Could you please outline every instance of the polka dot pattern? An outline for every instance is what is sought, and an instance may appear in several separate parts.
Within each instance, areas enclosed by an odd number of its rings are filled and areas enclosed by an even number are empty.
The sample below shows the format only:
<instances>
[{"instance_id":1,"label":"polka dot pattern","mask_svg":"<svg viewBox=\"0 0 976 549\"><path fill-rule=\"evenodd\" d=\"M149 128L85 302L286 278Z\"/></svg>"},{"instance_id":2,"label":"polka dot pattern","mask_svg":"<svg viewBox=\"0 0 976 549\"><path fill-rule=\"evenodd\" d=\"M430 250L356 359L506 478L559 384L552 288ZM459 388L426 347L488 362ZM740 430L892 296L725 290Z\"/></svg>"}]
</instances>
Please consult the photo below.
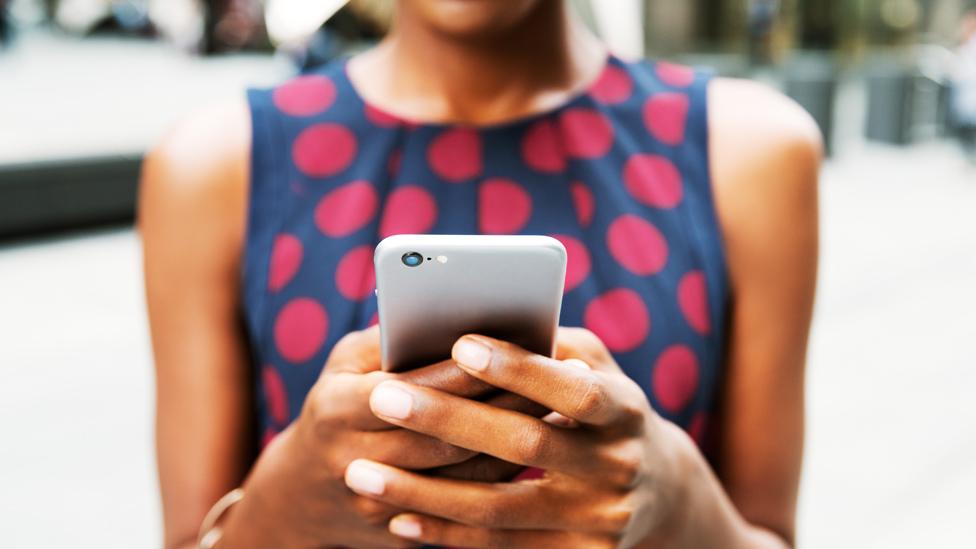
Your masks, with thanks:
<instances>
[{"instance_id":1,"label":"polka dot pattern","mask_svg":"<svg viewBox=\"0 0 976 549\"><path fill-rule=\"evenodd\" d=\"M649 98L646 102L643 109L643 119L646 126L651 135L664 144L672 146L678 146L685 140L686 126L690 105L687 95L676 93L661 93Z\"/></svg>"},{"instance_id":2,"label":"polka dot pattern","mask_svg":"<svg viewBox=\"0 0 976 549\"><path fill-rule=\"evenodd\" d=\"M659 79L666 84L673 87L683 88L693 85L695 78L695 72L692 68L668 62L659 62L656 67L656 73Z\"/></svg>"},{"instance_id":3,"label":"polka dot pattern","mask_svg":"<svg viewBox=\"0 0 976 549\"><path fill-rule=\"evenodd\" d=\"M437 207L436 202L432 194L422 187L414 185L407 185L396 189L389 194L385 207L380 227L380 234L383 238L399 234L421 234L430 231L436 222L437 214Z\"/></svg>"},{"instance_id":4,"label":"polka dot pattern","mask_svg":"<svg viewBox=\"0 0 976 549\"><path fill-rule=\"evenodd\" d=\"M316 208L314 214L315 224L324 235L331 237L342 237L347 236L363 228L375 217L378 206L378 196L372 185L365 181L354 181L336 189L323 197Z\"/></svg>"},{"instance_id":5,"label":"polka dot pattern","mask_svg":"<svg viewBox=\"0 0 976 549\"><path fill-rule=\"evenodd\" d=\"M483 182L479 190L479 231L483 234L514 234L520 232L526 225L532 213L532 199L520 184L512 180L501 178L493 178Z\"/></svg>"},{"instance_id":6,"label":"polka dot pattern","mask_svg":"<svg viewBox=\"0 0 976 549\"><path fill-rule=\"evenodd\" d=\"M289 234L282 234L276 237L272 248L268 280L268 289L273 292L281 291L293 278L301 265L303 254L303 245L297 237Z\"/></svg>"},{"instance_id":7,"label":"polka dot pattern","mask_svg":"<svg viewBox=\"0 0 976 549\"><path fill-rule=\"evenodd\" d=\"M635 199L648 206L659 208L675 208L681 201L684 194L683 190L681 173L671 160L663 156L648 154L635 154L627 162L624 169L623 178L626 188Z\"/></svg>"},{"instance_id":8,"label":"polka dot pattern","mask_svg":"<svg viewBox=\"0 0 976 549\"><path fill-rule=\"evenodd\" d=\"M371 294L375 286L375 275L373 261L373 248L367 244L355 248L349 252L340 260L336 272L336 285L340 294L347 299L356 301L364 299Z\"/></svg>"},{"instance_id":9,"label":"polka dot pattern","mask_svg":"<svg viewBox=\"0 0 976 549\"><path fill-rule=\"evenodd\" d=\"M341 125L330 123L324 123L308 127L297 136L292 149L292 157L295 165L301 173L310 177L327 177L340 173L350 165L357 153L358 145L355 137L349 129Z\"/></svg>"},{"instance_id":10,"label":"polka dot pattern","mask_svg":"<svg viewBox=\"0 0 976 549\"><path fill-rule=\"evenodd\" d=\"M605 115L594 109L582 108L567 109L561 116L559 120L563 143L568 154L572 157L580 159L594 159L602 157L607 154L613 145L614 135L614 130L612 125Z\"/></svg>"},{"instance_id":11,"label":"polka dot pattern","mask_svg":"<svg viewBox=\"0 0 976 549\"><path fill-rule=\"evenodd\" d=\"M592 192L585 183L577 181L570 184L570 190L578 221L581 227L586 228L591 225L595 211L595 200Z\"/></svg>"},{"instance_id":12,"label":"polka dot pattern","mask_svg":"<svg viewBox=\"0 0 976 549\"><path fill-rule=\"evenodd\" d=\"M453 183L457 183L472 179L480 174L482 170L482 163L481 138L477 132L467 129L451 129L443 132L432 141L427 154L431 170L445 181Z\"/></svg>"},{"instance_id":13,"label":"polka dot pattern","mask_svg":"<svg viewBox=\"0 0 976 549\"><path fill-rule=\"evenodd\" d=\"M292 116L303 117L319 114L324 112L332 105L336 98L336 87L330 79L320 75L309 75L296 78L276 89L273 94L273 101L276 107L284 113Z\"/></svg>"},{"instance_id":14,"label":"polka dot pattern","mask_svg":"<svg viewBox=\"0 0 976 549\"><path fill-rule=\"evenodd\" d=\"M679 282L677 295L679 307L685 319L692 328L701 335L710 334L711 324L705 274L701 271L695 270L684 275Z\"/></svg>"},{"instance_id":15,"label":"polka dot pattern","mask_svg":"<svg viewBox=\"0 0 976 549\"><path fill-rule=\"evenodd\" d=\"M612 65L607 65L602 72L599 78L591 88L590 95L599 102L610 105L621 103L630 98L633 92L633 82L627 71L619 67Z\"/></svg>"},{"instance_id":16,"label":"polka dot pattern","mask_svg":"<svg viewBox=\"0 0 976 549\"><path fill-rule=\"evenodd\" d=\"M634 291L623 287L608 292L594 299L586 306L584 314L584 326L598 336L610 351L621 353L632 351L642 344L650 331L651 321L648 311L640 295Z\"/></svg>"},{"instance_id":17,"label":"polka dot pattern","mask_svg":"<svg viewBox=\"0 0 976 549\"><path fill-rule=\"evenodd\" d=\"M365 116L373 125L384 128L394 128L400 125L400 119L367 103L364 107Z\"/></svg>"},{"instance_id":18,"label":"polka dot pattern","mask_svg":"<svg viewBox=\"0 0 976 549\"><path fill-rule=\"evenodd\" d=\"M270 365L267 365L262 368L262 381L267 409L272 420L279 425L284 425L288 420L288 399L286 389L281 376L275 367Z\"/></svg>"},{"instance_id":19,"label":"polka dot pattern","mask_svg":"<svg viewBox=\"0 0 976 549\"><path fill-rule=\"evenodd\" d=\"M668 255L668 245L666 240L659 230L646 220L634 215L623 215L611 224L607 238L607 243L611 254L622 267L637 275L647 276L659 273L667 263Z\"/></svg>"},{"instance_id":20,"label":"polka dot pattern","mask_svg":"<svg viewBox=\"0 0 976 549\"><path fill-rule=\"evenodd\" d=\"M328 327L328 316L323 306L313 298L296 298L285 305L278 314L274 326L274 340L278 351L282 357L293 363L301 363L310 359L318 352L325 340Z\"/></svg>"},{"instance_id":21,"label":"polka dot pattern","mask_svg":"<svg viewBox=\"0 0 976 549\"><path fill-rule=\"evenodd\" d=\"M677 65L650 62L626 63L612 57L589 88L553 110L488 128L408 121L357 95L340 61L270 90L249 92L249 103L257 109L251 180L247 248L243 257L244 312L258 370L254 380L261 415L255 429L267 443L284 429L312 386L332 348L344 334L378 324L372 251L383 237L408 233L471 234L549 234L561 242L567 253L561 324L589 328L605 343L622 370L635 379L662 417L685 427L696 441L703 441L721 372L729 295L707 174L693 167L707 164L706 98L708 75Z\"/></svg>"},{"instance_id":22,"label":"polka dot pattern","mask_svg":"<svg viewBox=\"0 0 976 549\"><path fill-rule=\"evenodd\" d=\"M557 173L566 170L567 160L561 145L559 134L554 124L549 119L544 119L532 125L527 131L522 141L522 156L527 166L537 171L545 173Z\"/></svg>"},{"instance_id":23,"label":"polka dot pattern","mask_svg":"<svg viewBox=\"0 0 976 549\"><path fill-rule=\"evenodd\" d=\"M653 370L652 388L656 400L665 411L673 413L678 413L688 406L697 389L699 381L699 369L697 357L689 347L682 345L673 345L665 350L657 360Z\"/></svg>"},{"instance_id":24,"label":"polka dot pattern","mask_svg":"<svg viewBox=\"0 0 976 549\"><path fill-rule=\"evenodd\" d=\"M585 245L579 240L571 236L555 234L551 236L561 242L566 249L567 253L567 268L564 291L566 293L570 292L577 288L589 276L591 269L591 257L589 252Z\"/></svg>"}]
</instances>

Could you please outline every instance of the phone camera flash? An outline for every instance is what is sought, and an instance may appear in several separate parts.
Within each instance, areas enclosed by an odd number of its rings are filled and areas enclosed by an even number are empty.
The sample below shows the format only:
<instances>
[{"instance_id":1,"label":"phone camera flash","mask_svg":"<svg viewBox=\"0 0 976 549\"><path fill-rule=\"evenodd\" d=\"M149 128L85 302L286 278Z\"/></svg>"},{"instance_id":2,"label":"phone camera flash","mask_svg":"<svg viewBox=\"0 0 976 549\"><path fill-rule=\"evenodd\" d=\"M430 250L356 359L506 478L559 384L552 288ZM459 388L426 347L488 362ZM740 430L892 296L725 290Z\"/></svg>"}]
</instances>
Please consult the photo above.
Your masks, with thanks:
<instances>
[{"instance_id":1,"label":"phone camera flash","mask_svg":"<svg viewBox=\"0 0 976 549\"><path fill-rule=\"evenodd\" d=\"M449 261L448 260L447 256L443 255L439 255L436 259L439 263L444 264L445 264Z\"/></svg>"}]
</instances>

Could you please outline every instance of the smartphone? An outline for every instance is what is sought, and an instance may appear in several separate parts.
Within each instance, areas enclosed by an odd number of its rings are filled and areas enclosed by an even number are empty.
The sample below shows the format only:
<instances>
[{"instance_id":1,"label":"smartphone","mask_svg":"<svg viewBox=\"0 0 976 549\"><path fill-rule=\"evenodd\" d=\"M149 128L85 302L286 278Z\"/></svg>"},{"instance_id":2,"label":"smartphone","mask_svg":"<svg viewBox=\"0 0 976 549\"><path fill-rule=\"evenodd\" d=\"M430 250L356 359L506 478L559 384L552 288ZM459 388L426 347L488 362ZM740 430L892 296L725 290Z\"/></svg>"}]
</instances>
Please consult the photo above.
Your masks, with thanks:
<instances>
[{"instance_id":1,"label":"smartphone","mask_svg":"<svg viewBox=\"0 0 976 549\"><path fill-rule=\"evenodd\" d=\"M450 357L453 344L462 335L474 333L509 341L537 354L552 356L559 319L566 268L566 250L558 240L544 236L398 235L384 239L376 248L374 258L376 276L383 370L402 371L435 363Z\"/></svg>"}]
</instances>

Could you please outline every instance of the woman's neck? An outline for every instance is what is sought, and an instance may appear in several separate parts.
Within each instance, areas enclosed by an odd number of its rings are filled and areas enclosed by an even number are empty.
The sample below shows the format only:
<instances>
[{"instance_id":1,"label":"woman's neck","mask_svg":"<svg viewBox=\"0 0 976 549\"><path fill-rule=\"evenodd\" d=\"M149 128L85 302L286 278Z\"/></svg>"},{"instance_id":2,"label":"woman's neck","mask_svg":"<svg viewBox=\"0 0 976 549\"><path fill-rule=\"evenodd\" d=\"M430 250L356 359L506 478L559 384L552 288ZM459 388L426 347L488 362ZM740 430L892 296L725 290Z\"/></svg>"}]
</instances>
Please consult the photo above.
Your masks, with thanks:
<instances>
[{"instance_id":1,"label":"woman's neck","mask_svg":"<svg viewBox=\"0 0 976 549\"><path fill-rule=\"evenodd\" d=\"M400 13L390 34L379 46L353 59L349 66L350 77L359 92L368 101L385 110L411 120L476 124L500 123L557 107L597 77L604 64L606 52L604 47L560 1L542 2L515 27L502 33L476 37L447 35L432 28L409 10Z\"/></svg>"}]
</instances>

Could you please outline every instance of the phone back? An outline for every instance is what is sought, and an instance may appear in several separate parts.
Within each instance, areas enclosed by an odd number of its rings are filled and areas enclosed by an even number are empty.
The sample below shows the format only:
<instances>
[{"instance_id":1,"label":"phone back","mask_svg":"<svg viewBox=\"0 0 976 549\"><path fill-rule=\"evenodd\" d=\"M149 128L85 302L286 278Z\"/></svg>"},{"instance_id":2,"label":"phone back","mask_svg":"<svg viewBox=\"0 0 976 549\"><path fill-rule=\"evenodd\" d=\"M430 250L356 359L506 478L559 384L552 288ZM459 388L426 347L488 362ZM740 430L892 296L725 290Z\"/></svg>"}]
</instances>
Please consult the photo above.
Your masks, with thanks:
<instances>
[{"instance_id":1,"label":"phone back","mask_svg":"<svg viewBox=\"0 0 976 549\"><path fill-rule=\"evenodd\" d=\"M477 333L515 343L533 352L552 356L560 311L566 266L566 252L560 241L544 236L489 236L399 235L385 239L377 247L374 255L384 371L401 371L431 364L449 358L453 343L464 334Z\"/></svg>"}]
</instances>

